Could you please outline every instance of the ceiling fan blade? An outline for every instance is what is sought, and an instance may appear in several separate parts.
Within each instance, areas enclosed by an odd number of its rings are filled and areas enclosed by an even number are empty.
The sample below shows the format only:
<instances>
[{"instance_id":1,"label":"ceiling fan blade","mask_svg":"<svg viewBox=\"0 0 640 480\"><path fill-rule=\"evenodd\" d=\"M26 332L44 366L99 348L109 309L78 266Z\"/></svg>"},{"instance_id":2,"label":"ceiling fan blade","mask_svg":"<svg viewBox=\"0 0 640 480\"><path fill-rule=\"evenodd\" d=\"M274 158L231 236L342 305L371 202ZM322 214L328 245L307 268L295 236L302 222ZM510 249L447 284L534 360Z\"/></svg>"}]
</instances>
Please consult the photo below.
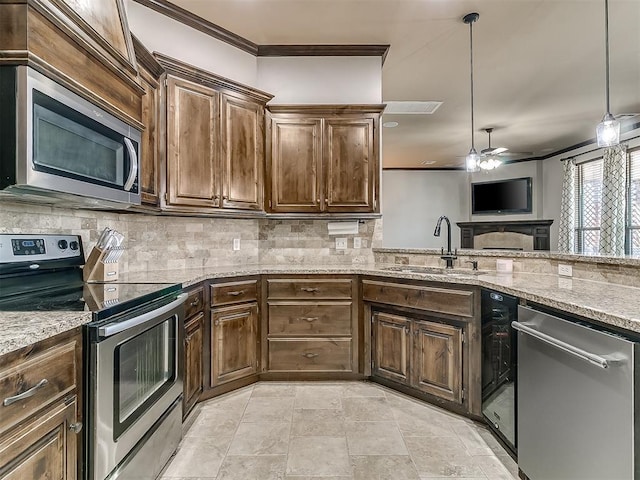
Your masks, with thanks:
<instances>
[{"instance_id":1,"label":"ceiling fan blade","mask_svg":"<svg viewBox=\"0 0 640 480\"><path fill-rule=\"evenodd\" d=\"M495 148L487 148L480 151L481 155L484 156L498 155L507 151L508 151L508 148L504 147L499 147Z\"/></svg>"}]
</instances>

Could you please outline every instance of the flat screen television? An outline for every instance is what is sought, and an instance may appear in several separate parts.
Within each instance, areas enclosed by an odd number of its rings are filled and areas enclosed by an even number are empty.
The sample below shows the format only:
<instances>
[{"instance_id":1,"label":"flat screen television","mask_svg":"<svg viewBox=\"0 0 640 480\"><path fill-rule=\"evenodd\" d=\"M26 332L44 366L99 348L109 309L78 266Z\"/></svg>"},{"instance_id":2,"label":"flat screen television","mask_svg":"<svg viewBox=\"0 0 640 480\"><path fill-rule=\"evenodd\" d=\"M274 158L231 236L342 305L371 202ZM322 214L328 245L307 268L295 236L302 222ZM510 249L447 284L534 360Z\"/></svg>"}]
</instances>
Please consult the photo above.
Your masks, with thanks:
<instances>
[{"instance_id":1,"label":"flat screen television","mask_svg":"<svg viewBox=\"0 0 640 480\"><path fill-rule=\"evenodd\" d=\"M532 212L532 177L520 178L478 183L471 183L472 195L472 214L505 214L528 213Z\"/></svg>"}]
</instances>

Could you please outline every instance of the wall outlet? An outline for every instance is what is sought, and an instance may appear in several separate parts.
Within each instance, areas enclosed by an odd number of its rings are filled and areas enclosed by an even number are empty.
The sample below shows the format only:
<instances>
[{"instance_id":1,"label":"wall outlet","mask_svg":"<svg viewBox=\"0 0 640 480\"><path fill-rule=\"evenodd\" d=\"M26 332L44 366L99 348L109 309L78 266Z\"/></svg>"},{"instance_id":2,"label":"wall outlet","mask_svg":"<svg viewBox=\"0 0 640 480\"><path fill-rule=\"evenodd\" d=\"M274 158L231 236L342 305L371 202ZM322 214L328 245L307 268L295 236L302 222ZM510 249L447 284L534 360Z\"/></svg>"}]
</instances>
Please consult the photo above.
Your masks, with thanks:
<instances>
[{"instance_id":1,"label":"wall outlet","mask_svg":"<svg viewBox=\"0 0 640 480\"><path fill-rule=\"evenodd\" d=\"M347 249L347 238L336 238L335 241L335 246L336 250L342 250Z\"/></svg>"},{"instance_id":2,"label":"wall outlet","mask_svg":"<svg viewBox=\"0 0 640 480\"><path fill-rule=\"evenodd\" d=\"M569 277L572 277L572 267L571 265L559 264L558 267L558 275Z\"/></svg>"},{"instance_id":3,"label":"wall outlet","mask_svg":"<svg viewBox=\"0 0 640 480\"><path fill-rule=\"evenodd\" d=\"M359 237L354 237L353 242L353 247L354 249L358 249L362 248L362 239Z\"/></svg>"},{"instance_id":4,"label":"wall outlet","mask_svg":"<svg viewBox=\"0 0 640 480\"><path fill-rule=\"evenodd\" d=\"M235 238L234 240L233 238L233 250L235 251L239 251L240 249L240 240L239 238Z\"/></svg>"}]
</instances>

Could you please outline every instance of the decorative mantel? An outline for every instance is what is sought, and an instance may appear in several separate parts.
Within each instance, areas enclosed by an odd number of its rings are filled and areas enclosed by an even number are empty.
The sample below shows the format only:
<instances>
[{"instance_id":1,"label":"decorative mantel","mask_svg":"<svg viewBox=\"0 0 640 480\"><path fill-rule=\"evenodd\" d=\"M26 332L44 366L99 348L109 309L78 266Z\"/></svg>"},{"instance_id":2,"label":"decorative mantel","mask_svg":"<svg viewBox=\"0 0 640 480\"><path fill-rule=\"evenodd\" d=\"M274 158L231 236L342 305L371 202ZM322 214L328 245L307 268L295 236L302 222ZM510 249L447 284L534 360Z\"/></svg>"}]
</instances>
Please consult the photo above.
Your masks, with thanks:
<instances>
[{"instance_id":1,"label":"decorative mantel","mask_svg":"<svg viewBox=\"0 0 640 480\"><path fill-rule=\"evenodd\" d=\"M475 236L497 232L501 233L506 232L531 236L533 241L533 250L550 250L550 226L554 220L524 220L520 221L498 221L476 222L456 222L461 231L461 248L475 249Z\"/></svg>"}]
</instances>

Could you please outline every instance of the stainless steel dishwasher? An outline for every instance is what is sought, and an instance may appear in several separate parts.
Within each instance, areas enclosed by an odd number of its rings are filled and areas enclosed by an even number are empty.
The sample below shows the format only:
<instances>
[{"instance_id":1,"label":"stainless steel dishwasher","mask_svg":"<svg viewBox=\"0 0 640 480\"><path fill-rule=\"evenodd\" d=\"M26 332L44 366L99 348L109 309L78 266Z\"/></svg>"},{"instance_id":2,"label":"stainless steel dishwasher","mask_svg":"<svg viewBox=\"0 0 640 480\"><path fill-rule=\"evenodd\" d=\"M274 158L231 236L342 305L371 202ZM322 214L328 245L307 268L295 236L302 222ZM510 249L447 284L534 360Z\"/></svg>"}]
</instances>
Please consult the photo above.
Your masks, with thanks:
<instances>
[{"instance_id":1,"label":"stainless steel dishwasher","mask_svg":"<svg viewBox=\"0 0 640 480\"><path fill-rule=\"evenodd\" d=\"M531 480L589 479L598 480L625 480L640 478L640 474L635 460L639 430L634 405L638 398L635 371L638 344L633 339L581 322L570 321L535 309L519 306L517 321L511 324L518 332L518 467Z\"/></svg>"}]
</instances>

